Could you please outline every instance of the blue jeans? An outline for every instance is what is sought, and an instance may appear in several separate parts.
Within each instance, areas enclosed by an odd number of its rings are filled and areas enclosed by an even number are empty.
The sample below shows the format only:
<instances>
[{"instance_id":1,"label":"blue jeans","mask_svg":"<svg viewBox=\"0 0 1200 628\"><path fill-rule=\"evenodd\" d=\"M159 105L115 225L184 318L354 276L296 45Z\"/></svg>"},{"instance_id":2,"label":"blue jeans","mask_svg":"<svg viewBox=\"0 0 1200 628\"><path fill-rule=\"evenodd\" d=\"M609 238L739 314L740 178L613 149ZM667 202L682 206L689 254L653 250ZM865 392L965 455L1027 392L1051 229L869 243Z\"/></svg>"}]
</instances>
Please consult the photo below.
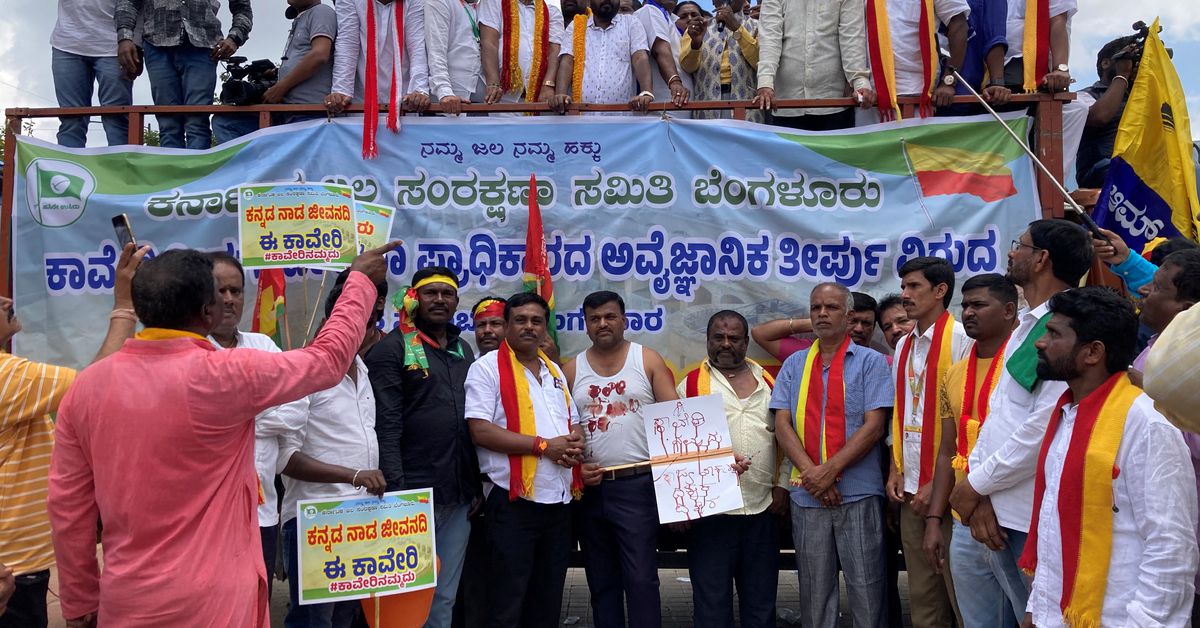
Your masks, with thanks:
<instances>
[{"instance_id":1,"label":"blue jeans","mask_svg":"<svg viewBox=\"0 0 1200 628\"><path fill-rule=\"evenodd\" d=\"M259 117L257 113L248 113L246 114L215 114L212 118L212 129L217 144L222 144L259 130Z\"/></svg>"},{"instance_id":2,"label":"blue jeans","mask_svg":"<svg viewBox=\"0 0 1200 628\"><path fill-rule=\"evenodd\" d=\"M811 628L836 628L839 624L839 601L838 568L840 562L845 581L852 623L855 628L874 628L882 624L885 593L885 571L883 549L883 510L881 497L872 496L831 508L809 508L790 503L792 530L798 572L802 625Z\"/></svg>"},{"instance_id":3,"label":"blue jeans","mask_svg":"<svg viewBox=\"0 0 1200 628\"><path fill-rule=\"evenodd\" d=\"M66 52L52 48L52 74L59 107L92 107L93 85L98 85L99 106L129 106L132 102L132 81L126 78L115 57L89 57ZM59 144L66 147L81 148L85 146L90 116L61 118L57 139ZM119 145L128 143L128 117L121 115L102 116L108 146Z\"/></svg>"},{"instance_id":4,"label":"blue jeans","mask_svg":"<svg viewBox=\"0 0 1200 628\"><path fill-rule=\"evenodd\" d=\"M189 45L157 47L145 41L145 66L151 82L151 92L155 105L213 105L216 84L216 62L210 59L210 50ZM206 149L211 147L212 141L208 115L157 116L160 128L160 147Z\"/></svg>"},{"instance_id":5,"label":"blue jeans","mask_svg":"<svg viewBox=\"0 0 1200 628\"><path fill-rule=\"evenodd\" d=\"M300 575L298 561L297 520L294 518L282 524L282 541L284 546L289 594L289 609L284 620L284 628L350 628L361 605L358 600L319 604L299 605L299 585Z\"/></svg>"},{"instance_id":6,"label":"blue jeans","mask_svg":"<svg viewBox=\"0 0 1200 628\"><path fill-rule=\"evenodd\" d=\"M463 567L471 526L468 516L470 505L466 504L449 506L434 505L434 514L439 564L437 583L429 615L424 625L427 628L450 628L453 616L453 610Z\"/></svg>"},{"instance_id":7,"label":"blue jeans","mask_svg":"<svg viewBox=\"0 0 1200 628\"><path fill-rule=\"evenodd\" d=\"M956 522L950 546L949 557L958 604L965 625L974 628L1009 628L1024 617L1031 583L1016 565L1024 547L1027 533L1005 528L1001 528L1007 536L1006 547L999 551L992 551L972 538L969 527Z\"/></svg>"}]
</instances>

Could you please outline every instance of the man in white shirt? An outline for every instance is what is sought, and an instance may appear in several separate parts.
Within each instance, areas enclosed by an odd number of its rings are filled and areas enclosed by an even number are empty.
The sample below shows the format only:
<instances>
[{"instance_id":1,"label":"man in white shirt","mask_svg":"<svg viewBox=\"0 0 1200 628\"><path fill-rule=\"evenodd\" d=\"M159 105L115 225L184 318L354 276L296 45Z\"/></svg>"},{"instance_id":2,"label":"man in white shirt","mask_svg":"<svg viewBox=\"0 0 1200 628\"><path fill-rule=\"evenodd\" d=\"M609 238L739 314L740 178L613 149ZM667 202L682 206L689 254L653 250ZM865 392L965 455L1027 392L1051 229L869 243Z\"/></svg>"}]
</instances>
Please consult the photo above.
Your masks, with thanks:
<instances>
[{"instance_id":1,"label":"man in white shirt","mask_svg":"<svg viewBox=\"0 0 1200 628\"><path fill-rule=\"evenodd\" d=\"M549 305L537 294L519 293L508 300L505 307L506 339L497 350L485 354L472 364L466 382L465 416L478 453L480 468L493 485L485 498L491 556L490 628L551 628L558 625L564 583L572 545L570 504L574 492L582 490L572 471L582 455L583 432L563 375L538 349L550 315ZM513 478L520 478L521 484L514 487Z\"/></svg>"},{"instance_id":2,"label":"man in white shirt","mask_svg":"<svg viewBox=\"0 0 1200 628\"><path fill-rule=\"evenodd\" d=\"M266 567L268 594L272 585L278 546L280 518L278 508L278 497L275 484L277 459L279 453L278 438L303 426L307 411L307 402L301 400L265 410L255 417L255 465L263 495L263 502L257 506L257 517L261 535L263 560ZM213 275L222 307L222 319L210 332L208 339L218 350L245 348L277 353L281 350L270 337L259 333L238 331L238 325L242 318L244 306L244 269L238 260L225 252L216 252L208 254L213 263Z\"/></svg>"},{"instance_id":3,"label":"man in white shirt","mask_svg":"<svg viewBox=\"0 0 1200 628\"><path fill-rule=\"evenodd\" d=\"M1040 450L1035 475L1034 520L1020 565L1036 569L1024 623L1046 628L1062 626L1186 626L1190 623L1198 556L1196 539L1197 499L1195 480L1181 433L1153 408L1153 401L1129 381L1125 370L1135 354L1137 321L1130 303L1107 288L1096 286L1066 290L1050 298L1046 332L1037 342L1037 375L1045 380L1065 381L1069 390L1055 403Z\"/></svg>"},{"instance_id":4,"label":"man in white shirt","mask_svg":"<svg viewBox=\"0 0 1200 628\"><path fill-rule=\"evenodd\" d=\"M375 430L375 402L366 367L361 356L370 345L382 310L377 308L366 325L362 345L341 382L335 387L314 393L294 403L301 407L303 420L297 428L280 435L277 461L285 487L282 518L290 604L284 623L286 628L348 628L361 605L356 601L299 605L299 578L297 531L297 503L301 500L321 498L354 498L363 492L383 496L387 483L379 467L379 450ZM344 271L339 276L325 303L325 316L329 316L340 295L348 273ZM387 281L376 285L380 300L386 299Z\"/></svg>"},{"instance_id":5,"label":"man in white shirt","mask_svg":"<svg viewBox=\"0 0 1200 628\"><path fill-rule=\"evenodd\" d=\"M924 69L924 61L921 46L920 22L923 3L910 0L886 0L886 9L894 71L893 95L923 95L928 89ZM933 0L934 22L944 27L950 55L948 61L950 68L962 69L967 47L969 6L966 0ZM948 67L942 67L940 74L929 78L937 79L937 84L932 93L932 104L937 107L948 106L956 94L956 79ZM877 93L881 92L881 68L872 67ZM941 62L940 49L929 51L934 56L932 70L936 73ZM869 41L868 47L882 46L880 41ZM879 53L889 52L880 47Z\"/></svg>"},{"instance_id":6,"label":"man in white shirt","mask_svg":"<svg viewBox=\"0 0 1200 628\"><path fill-rule=\"evenodd\" d=\"M870 82L865 30L864 0L833 0L825 2L812 2L805 0L764 0L761 6L759 32L758 93L754 101L762 110L773 110L775 99L842 98L850 88L863 108L874 107L876 97ZM853 110L848 108L811 108L773 111L773 124L814 131L854 127Z\"/></svg>"},{"instance_id":7,"label":"man in white shirt","mask_svg":"<svg viewBox=\"0 0 1200 628\"><path fill-rule=\"evenodd\" d=\"M481 62L486 91L485 102L489 104L499 103L540 102L548 101L553 95L564 33L563 16L557 4L538 0L481 0L479 13ZM538 27L543 21L547 36L543 51L535 56L535 36ZM505 14L514 15L519 32L511 33L512 25L506 23ZM531 73L540 73L544 66L544 74L539 82ZM510 86L503 85L507 67ZM512 66L512 52L516 53L517 66ZM527 93L534 88L536 93Z\"/></svg>"},{"instance_id":8,"label":"man in white shirt","mask_svg":"<svg viewBox=\"0 0 1200 628\"><path fill-rule=\"evenodd\" d=\"M562 113L573 100L586 103L611 104L627 102L633 111L644 111L654 97L651 68L645 31L634 17L617 14L617 0L592 0L592 14L588 19L580 52L584 58L576 58L576 34L574 28L566 36L559 64L555 95L551 102L552 107Z\"/></svg>"},{"instance_id":9,"label":"man in white shirt","mask_svg":"<svg viewBox=\"0 0 1200 628\"><path fill-rule=\"evenodd\" d=\"M892 434L893 461L887 484L887 494L892 501L901 504L900 518L901 538L908 575L914 627L948 626L954 624L958 611L949 567L938 574L924 557L923 545L928 518L942 527L942 539L951 539L951 521L940 516L929 515L940 430L939 402L944 376L950 365L967 356L973 343L962 326L947 310L952 299L955 280L954 269L945 259L934 257L918 257L906 261L899 269L902 303L909 318L916 321L916 327L899 341L893 364L896 398ZM945 512L944 504L938 504L934 512Z\"/></svg>"},{"instance_id":10,"label":"man in white shirt","mask_svg":"<svg viewBox=\"0 0 1200 628\"><path fill-rule=\"evenodd\" d=\"M117 0L59 0L57 21L51 33L52 59L51 67L58 107L65 108L92 106L93 84L98 87L99 106L125 106L132 104L132 83L142 70L140 61L133 73L122 69L117 61L117 43L112 30ZM85 146L89 116L61 118L57 138L58 144L67 147L81 148ZM128 118L122 115L102 116L107 141L110 146L128 143Z\"/></svg>"},{"instance_id":11,"label":"man in white shirt","mask_svg":"<svg viewBox=\"0 0 1200 628\"><path fill-rule=\"evenodd\" d=\"M692 93L692 80L689 73L682 72L677 63L682 32L676 27L674 14L675 0L646 0L642 7L635 11L633 15L643 27L650 54L657 69L651 72L655 100L664 101L671 101L678 105L686 104ZM688 111L673 112L674 117L687 119L691 117Z\"/></svg>"},{"instance_id":12,"label":"man in white shirt","mask_svg":"<svg viewBox=\"0 0 1200 628\"><path fill-rule=\"evenodd\" d=\"M394 69L397 92L406 111L422 112L429 104L429 87L424 25L424 0L403 0L399 2L375 2L373 7L376 43L376 91L378 102L388 104L396 57L400 56L400 67ZM363 103L367 65L370 57L367 48L367 0L343 0L336 4L338 38L334 50L332 93L326 99L326 107L332 113L339 113L352 102ZM400 17L403 23L403 42L397 42L397 10L403 11Z\"/></svg>"},{"instance_id":13,"label":"man in white shirt","mask_svg":"<svg viewBox=\"0 0 1200 628\"><path fill-rule=\"evenodd\" d=\"M949 501L965 525L970 525L975 542L984 543L993 553L988 563L992 577L975 577L964 583L965 574L955 574L957 585L1006 597L1018 618L1024 614L1029 592L1029 582L1017 565L1030 526L1037 455L1052 408L1067 387L1060 382L1044 381L1037 377L1035 343L1045 331L1049 297L1076 285L1091 266L1092 256L1091 236L1080 226L1058 218L1034 221L1010 246L1007 276L1022 289L1027 306L1018 313L1017 324L1003 351L1004 365L989 401L989 413L967 462L971 472L953 490Z\"/></svg>"},{"instance_id":14,"label":"man in white shirt","mask_svg":"<svg viewBox=\"0 0 1200 628\"><path fill-rule=\"evenodd\" d=\"M480 82L481 78L480 51L481 30L478 19L479 3L475 0L425 0L425 40L431 97L442 105L444 113L455 115L461 113L461 103L480 99Z\"/></svg>"},{"instance_id":15,"label":"man in white shirt","mask_svg":"<svg viewBox=\"0 0 1200 628\"><path fill-rule=\"evenodd\" d=\"M1070 22L1077 9L1077 0L1049 0L1049 42L1039 42L1049 48L1049 66L1037 69L1045 74L1039 87L1045 87L1050 91L1064 91L1070 87L1071 77L1069 66L1070 40ZM1024 51L1024 36L1027 25L1026 0L1007 0L1007 19L1006 38L1008 46L1005 56L1005 82L1015 90L1023 86L1024 62L1026 56L1035 56L1035 51Z\"/></svg>"}]
</instances>

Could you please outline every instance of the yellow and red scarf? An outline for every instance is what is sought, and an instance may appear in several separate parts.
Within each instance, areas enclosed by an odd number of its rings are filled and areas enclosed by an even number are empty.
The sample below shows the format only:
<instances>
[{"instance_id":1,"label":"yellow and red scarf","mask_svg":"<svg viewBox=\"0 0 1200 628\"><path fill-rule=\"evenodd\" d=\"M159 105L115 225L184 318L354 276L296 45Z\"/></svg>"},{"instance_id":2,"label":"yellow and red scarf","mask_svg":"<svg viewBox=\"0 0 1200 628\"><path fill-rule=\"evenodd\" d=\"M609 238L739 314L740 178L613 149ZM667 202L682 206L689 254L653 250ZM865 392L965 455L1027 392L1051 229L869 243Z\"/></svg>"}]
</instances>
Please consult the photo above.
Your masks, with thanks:
<instances>
[{"instance_id":1,"label":"yellow and red scarf","mask_svg":"<svg viewBox=\"0 0 1200 628\"><path fill-rule=\"evenodd\" d=\"M506 302L497 298L486 298L475 307L472 314L473 320L477 321L483 318L503 318Z\"/></svg>"},{"instance_id":2,"label":"yellow and red scarf","mask_svg":"<svg viewBox=\"0 0 1200 628\"><path fill-rule=\"evenodd\" d=\"M712 368L706 359L700 366L685 374L685 396L689 398L711 394L712 390L711 384ZM745 360L752 368L757 367L769 389L773 390L775 382L774 378L756 362L750 359Z\"/></svg>"},{"instance_id":3,"label":"yellow and red scarf","mask_svg":"<svg viewBox=\"0 0 1200 628\"><path fill-rule=\"evenodd\" d=\"M925 368L921 383L923 387L922 402L921 452L919 467L918 486L922 486L933 479L934 466L941 437L941 422L938 410L939 403L938 390L952 362L952 349L954 318L947 310L939 317L934 326L931 346L925 361ZM913 335L906 341L896 364L895 399L893 418L893 461L899 471L904 472L903 452L905 421L910 385L915 386L916 379L909 362L910 355L919 336Z\"/></svg>"},{"instance_id":4,"label":"yellow and red scarf","mask_svg":"<svg viewBox=\"0 0 1200 628\"><path fill-rule=\"evenodd\" d=\"M364 82L364 121L362 154L365 159L372 159L378 155L377 136L379 107L377 81L377 38L375 18L375 0L367 0L366 63ZM397 1L394 9L396 32L390 89L387 128L396 133L399 129L398 73L402 66L404 43L403 8L402 1Z\"/></svg>"},{"instance_id":5,"label":"yellow and red scarf","mask_svg":"<svg viewBox=\"0 0 1200 628\"><path fill-rule=\"evenodd\" d=\"M827 395L822 375L823 370L819 338L808 350L798 388L797 404L793 412L793 426L809 458L816 464L821 464L840 451L846 442L844 358L852 340L847 335L837 349L830 366ZM801 473L793 464L789 482L794 486L802 486Z\"/></svg>"},{"instance_id":6,"label":"yellow and red scarf","mask_svg":"<svg viewBox=\"0 0 1200 628\"><path fill-rule=\"evenodd\" d=\"M507 421L506 427L509 431L528 436L536 436L536 421L528 382L523 373L524 368L505 340L500 343L497 356L501 402ZM509 500L514 502L518 497L533 498L535 473L539 461L538 456L531 454L509 454L510 470ZM571 424L572 401L567 390L566 384L554 362L539 350L538 357L556 380L560 381L568 416L567 426L569 431ZM576 465L572 470L572 495L577 498L582 494L583 486L580 465Z\"/></svg>"},{"instance_id":7,"label":"yellow and red scarf","mask_svg":"<svg viewBox=\"0 0 1200 628\"><path fill-rule=\"evenodd\" d=\"M1001 350L994 356L986 373L977 398L975 392L978 358L977 353L978 345L973 345L968 356L961 409L956 434L956 451L951 464L954 469L965 473L969 471L969 456L975 445L980 430L988 415L990 395L996 385L1002 364L1004 360L1003 349L1007 343L1007 336L1001 344Z\"/></svg>"},{"instance_id":8,"label":"yellow and red scarf","mask_svg":"<svg viewBox=\"0 0 1200 628\"><path fill-rule=\"evenodd\" d=\"M1035 93L1049 69L1050 59L1050 29L1049 0L1025 0L1025 11L1022 56L1023 54L1023 88L1026 93Z\"/></svg>"},{"instance_id":9,"label":"yellow and red scarf","mask_svg":"<svg viewBox=\"0 0 1200 628\"><path fill-rule=\"evenodd\" d=\"M902 119L901 112L896 100L896 86L894 58L886 0L867 0L866 15L870 61L880 117L884 122ZM939 58L937 39L937 27L933 0L919 0L921 6L918 35L922 60L923 82L919 111L922 118L932 114L932 91L936 87Z\"/></svg>"},{"instance_id":10,"label":"yellow and red scarf","mask_svg":"<svg viewBox=\"0 0 1200 628\"><path fill-rule=\"evenodd\" d=\"M572 101L577 103L582 102L584 65L586 54L586 35L587 23L591 15L590 7L584 14L578 14L574 16L572 24L573 31L572 42L572 55L573 59L572 76L572 91L571 95Z\"/></svg>"},{"instance_id":11,"label":"yellow and red scarf","mask_svg":"<svg viewBox=\"0 0 1200 628\"><path fill-rule=\"evenodd\" d=\"M519 58L519 52L521 39L518 0L502 0L501 7L505 30L504 34L502 66L500 80L501 87L505 92L518 94L524 89L526 102L536 102L548 68L549 22L549 11L545 0L534 0L534 30L530 76L523 78Z\"/></svg>"},{"instance_id":12,"label":"yellow and red scarf","mask_svg":"<svg viewBox=\"0 0 1200 628\"><path fill-rule=\"evenodd\" d=\"M1130 382L1124 371L1113 375L1079 403L1062 472L1056 506L1060 524L1063 577L1060 605L1065 623L1074 628L1099 628L1112 549L1113 503L1113 483L1121 471L1115 464L1130 406L1143 391ZM1037 466L1032 525L1019 563L1020 567L1030 573L1036 568L1038 560L1038 523L1045 491L1045 468L1048 451L1059 427L1064 407L1073 400L1069 389L1060 399L1052 413L1040 451ZM1088 554L1086 562L1081 558L1084 548Z\"/></svg>"}]
</instances>

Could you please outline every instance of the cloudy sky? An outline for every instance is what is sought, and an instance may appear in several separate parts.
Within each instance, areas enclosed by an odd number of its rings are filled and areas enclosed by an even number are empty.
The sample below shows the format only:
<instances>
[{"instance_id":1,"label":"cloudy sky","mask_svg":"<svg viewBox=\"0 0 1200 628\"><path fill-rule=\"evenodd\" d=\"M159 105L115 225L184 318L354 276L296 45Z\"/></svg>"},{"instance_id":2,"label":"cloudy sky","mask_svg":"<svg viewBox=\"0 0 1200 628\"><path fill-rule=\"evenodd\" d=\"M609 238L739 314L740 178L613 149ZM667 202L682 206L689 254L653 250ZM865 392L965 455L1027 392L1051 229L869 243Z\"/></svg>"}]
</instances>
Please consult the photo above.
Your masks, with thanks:
<instances>
[{"instance_id":1,"label":"cloudy sky","mask_svg":"<svg viewBox=\"0 0 1200 628\"><path fill-rule=\"evenodd\" d=\"M1074 88L1078 89L1095 81L1094 62L1096 51L1109 39L1129 33L1131 24L1140 19L1148 23L1159 15L1165 28L1162 38L1174 50L1176 60L1200 58L1200 13L1192 3L1179 0L1079 0L1080 10L1073 22L1071 65L1078 80ZM0 0L4 17L0 24L0 107L56 107L50 64L49 34L56 20L57 2L46 0ZM255 23L248 43L238 54L252 59L271 58L277 62L282 53L289 24L283 15L287 3L283 0L253 0ZM1187 96L1194 138L1200 136L1200 87L1200 64L1179 63L1177 67ZM135 84L134 103L151 104L149 82L144 73ZM56 119L39 119L33 135L52 141L57 128ZM103 135L98 120L93 120L89 144L102 142ZM228 10L222 12L223 25L229 23Z\"/></svg>"}]
</instances>

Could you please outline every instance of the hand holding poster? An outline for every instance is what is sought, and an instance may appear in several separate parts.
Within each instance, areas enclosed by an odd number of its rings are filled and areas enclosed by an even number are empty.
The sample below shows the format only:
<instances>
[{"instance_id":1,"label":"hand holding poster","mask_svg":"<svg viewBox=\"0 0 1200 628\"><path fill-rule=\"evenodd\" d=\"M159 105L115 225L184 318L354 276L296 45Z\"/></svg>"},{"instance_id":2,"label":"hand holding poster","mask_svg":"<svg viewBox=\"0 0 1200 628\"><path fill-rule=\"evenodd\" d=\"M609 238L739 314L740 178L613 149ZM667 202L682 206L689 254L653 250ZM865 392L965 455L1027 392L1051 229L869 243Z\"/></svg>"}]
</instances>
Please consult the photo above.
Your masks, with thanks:
<instances>
[{"instance_id":1,"label":"hand holding poster","mask_svg":"<svg viewBox=\"0 0 1200 628\"><path fill-rule=\"evenodd\" d=\"M649 448L660 523L680 522L738 509L744 506L734 467L735 461L721 395L715 394L647 405L642 411Z\"/></svg>"},{"instance_id":2,"label":"hand holding poster","mask_svg":"<svg viewBox=\"0 0 1200 628\"><path fill-rule=\"evenodd\" d=\"M262 184L238 186L239 217L238 226L243 265L247 268L308 267L339 270L349 266L358 252L353 194L349 186L330 184Z\"/></svg>"},{"instance_id":3,"label":"hand holding poster","mask_svg":"<svg viewBox=\"0 0 1200 628\"><path fill-rule=\"evenodd\" d=\"M381 247L389 241L395 210L386 206L358 200L355 204L355 224L358 241L358 253Z\"/></svg>"},{"instance_id":4,"label":"hand holding poster","mask_svg":"<svg viewBox=\"0 0 1200 628\"><path fill-rule=\"evenodd\" d=\"M383 498L369 497L340 500L303 500L297 503L297 536L299 563L299 590L300 604L324 603L414 591L435 586L437 578L434 519L431 489L388 492Z\"/></svg>"}]
</instances>

